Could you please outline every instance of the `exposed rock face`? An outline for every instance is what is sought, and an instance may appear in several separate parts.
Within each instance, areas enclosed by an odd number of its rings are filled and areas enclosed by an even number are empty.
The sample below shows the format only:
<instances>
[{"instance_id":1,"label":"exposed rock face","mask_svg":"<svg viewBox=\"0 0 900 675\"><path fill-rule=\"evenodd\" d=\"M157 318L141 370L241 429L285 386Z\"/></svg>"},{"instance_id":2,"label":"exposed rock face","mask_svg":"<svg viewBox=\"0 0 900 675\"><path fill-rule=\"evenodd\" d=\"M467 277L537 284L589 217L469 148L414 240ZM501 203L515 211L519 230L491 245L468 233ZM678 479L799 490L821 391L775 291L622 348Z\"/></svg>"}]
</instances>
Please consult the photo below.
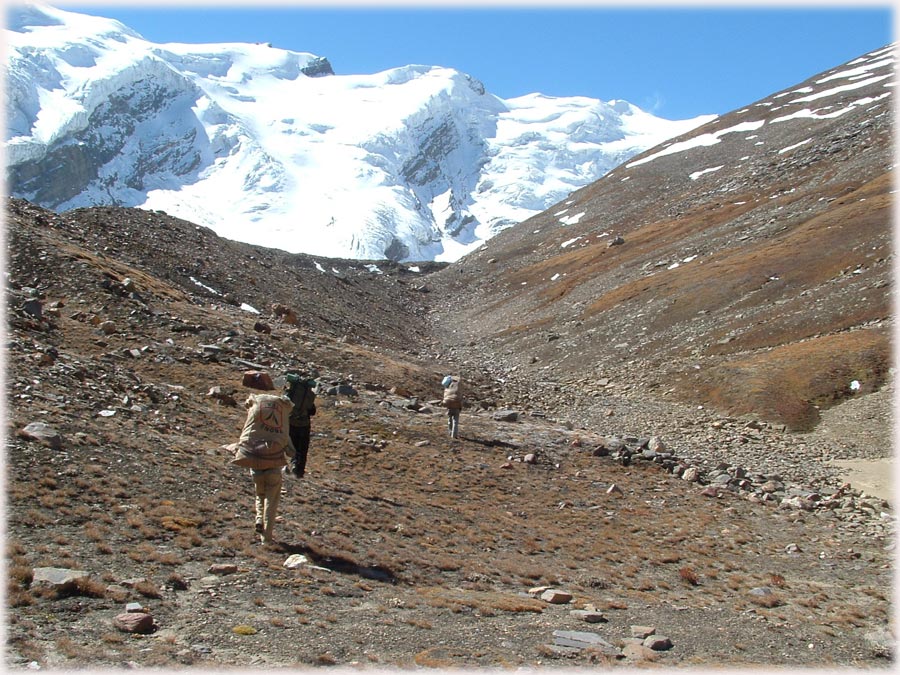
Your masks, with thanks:
<instances>
[{"instance_id":1,"label":"exposed rock face","mask_svg":"<svg viewBox=\"0 0 900 675\"><path fill-rule=\"evenodd\" d=\"M328 59L324 57L318 57L313 59L306 65L301 68L301 72L308 77L318 77L330 75L334 75L334 72Z\"/></svg>"},{"instance_id":2,"label":"exposed rock face","mask_svg":"<svg viewBox=\"0 0 900 675\"><path fill-rule=\"evenodd\" d=\"M188 79L177 75L154 59L147 58L144 75L115 89L91 111L83 127L59 138L32 160L15 161L15 150L7 172L12 190L28 200L54 208L71 203L92 185L109 187L112 204L122 201L122 188L126 187L136 194L155 188L164 174L174 176L191 183L204 162L210 159L209 141L203 127L190 111L200 93ZM136 157L134 162L127 161L128 157Z\"/></svg>"}]
</instances>

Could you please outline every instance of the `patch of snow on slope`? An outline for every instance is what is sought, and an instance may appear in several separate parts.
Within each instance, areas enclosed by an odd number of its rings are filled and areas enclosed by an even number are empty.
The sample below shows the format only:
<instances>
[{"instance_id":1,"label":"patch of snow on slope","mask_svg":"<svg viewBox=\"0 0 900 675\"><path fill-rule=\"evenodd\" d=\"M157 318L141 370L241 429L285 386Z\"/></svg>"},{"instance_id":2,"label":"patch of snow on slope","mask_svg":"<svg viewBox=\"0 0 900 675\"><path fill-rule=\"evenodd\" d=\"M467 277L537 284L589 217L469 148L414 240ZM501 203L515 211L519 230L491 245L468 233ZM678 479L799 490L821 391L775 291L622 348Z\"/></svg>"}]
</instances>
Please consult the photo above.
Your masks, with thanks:
<instances>
[{"instance_id":1,"label":"patch of snow on slope","mask_svg":"<svg viewBox=\"0 0 900 675\"><path fill-rule=\"evenodd\" d=\"M721 137L727 134L757 130L765 124L764 119L740 124L715 132L702 134L686 140L674 143L667 147L649 156L626 164L626 169L646 163L663 156L683 152L694 148L714 145L720 142Z\"/></svg>"},{"instance_id":2,"label":"patch of snow on slope","mask_svg":"<svg viewBox=\"0 0 900 675\"><path fill-rule=\"evenodd\" d=\"M692 180L696 180L701 176L705 174L717 171L723 168L724 164L719 166L713 167L691 173L688 177Z\"/></svg>"}]
</instances>

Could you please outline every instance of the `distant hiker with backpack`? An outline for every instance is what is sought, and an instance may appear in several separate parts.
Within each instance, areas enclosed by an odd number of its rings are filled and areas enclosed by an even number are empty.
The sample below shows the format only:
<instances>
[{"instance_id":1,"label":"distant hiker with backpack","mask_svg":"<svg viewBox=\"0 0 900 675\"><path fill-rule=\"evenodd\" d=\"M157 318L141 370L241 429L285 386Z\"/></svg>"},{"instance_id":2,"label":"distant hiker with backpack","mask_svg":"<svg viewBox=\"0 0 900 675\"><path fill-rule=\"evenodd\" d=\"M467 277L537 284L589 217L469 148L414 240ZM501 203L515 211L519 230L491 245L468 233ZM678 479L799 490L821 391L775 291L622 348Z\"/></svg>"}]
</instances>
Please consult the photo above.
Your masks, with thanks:
<instances>
[{"instance_id":1,"label":"distant hiker with backpack","mask_svg":"<svg viewBox=\"0 0 900 675\"><path fill-rule=\"evenodd\" d=\"M311 417L316 415L315 396L316 381L300 374L295 372L288 372L285 376L286 395L293 402L294 406L290 416L290 437L296 452L291 470L294 476L300 478L304 477L310 443L311 429Z\"/></svg>"},{"instance_id":2,"label":"distant hiker with backpack","mask_svg":"<svg viewBox=\"0 0 900 675\"><path fill-rule=\"evenodd\" d=\"M450 437L454 439L458 438L459 422L459 418L463 400L460 388L460 377L448 375L443 379L441 384L444 388L444 392L442 404L448 411L448 426Z\"/></svg>"}]
</instances>

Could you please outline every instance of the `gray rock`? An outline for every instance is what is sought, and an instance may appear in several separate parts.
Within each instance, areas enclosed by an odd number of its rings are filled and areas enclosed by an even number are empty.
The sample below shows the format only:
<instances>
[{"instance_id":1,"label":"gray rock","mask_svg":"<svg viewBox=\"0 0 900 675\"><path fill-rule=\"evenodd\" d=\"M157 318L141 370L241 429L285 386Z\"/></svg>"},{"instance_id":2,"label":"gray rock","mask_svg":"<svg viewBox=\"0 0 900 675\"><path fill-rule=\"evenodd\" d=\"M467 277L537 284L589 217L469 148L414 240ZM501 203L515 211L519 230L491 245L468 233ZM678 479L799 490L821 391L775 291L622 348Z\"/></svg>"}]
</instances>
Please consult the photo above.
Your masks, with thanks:
<instances>
[{"instance_id":1,"label":"gray rock","mask_svg":"<svg viewBox=\"0 0 900 675\"><path fill-rule=\"evenodd\" d=\"M209 574L218 575L227 575L236 573L239 570L236 564L218 563L210 566L207 570Z\"/></svg>"},{"instance_id":2,"label":"gray rock","mask_svg":"<svg viewBox=\"0 0 900 675\"><path fill-rule=\"evenodd\" d=\"M540 598L546 602L552 604L565 604L571 601L573 597L570 593L555 589L548 589L541 593Z\"/></svg>"},{"instance_id":3,"label":"gray rock","mask_svg":"<svg viewBox=\"0 0 900 675\"><path fill-rule=\"evenodd\" d=\"M341 395L346 396L358 396L358 391L352 386L346 383L342 383L337 385L329 387L325 392L328 396L337 396Z\"/></svg>"},{"instance_id":4,"label":"gray rock","mask_svg":"<svg viewBox=\"0 0 900 675\"><path fill-rule=\"evenodd\" d=\"M59 450L62 446L62 437L53 427L43 422L34 422L25 426L20 432L23 437L40 442L53 450Z\"/></svg>"},{"instance_id":5,"label":"gray rock","mask_svg":"<svg viewBox=\"0 0 900 675\"><path fill-rule=\"evenodd\" d=\"M669 637L661 635L654 635L647 636L642 645L654 651L664 651L672 648L673 645Z\"/></svg>"},{"instance_id":6,"label":"gray rock","mask_svg":"<svg viewBox=\"0 0 900 675\"><path fill-rule=\"evenodd\" d=\"M603 623L609 621L601 612L581 609L577 610L573 610L569 613L572 617L583 621L587 623Z\"/></svg>"},{"instance_id":7,"label":"gray rock","mask_svg":"<svg viewBox=\"0 0 900 675\"><path fill-rule=\"evenodd\" d=\"M657 436L652 436L648 441L647 445L647 449L655 453L661 453L666 451L666 447L662 440Z\"/></svg>"},{"instance_id":8,"label":"gray rock","mask_svg":"<svg viewBox=\"0 0 900 675\"><path fill-rule=\"evenodd\" d=\"M121 631L129 633L148 634L153 631L153 619L151 615L146 613L140 612L134 613L126 612L116 616L113 622L115 627Z\"/></svg>"},{"instance_id":9,"label":"gray rock","mask_svg":"<svg viewBox=\"0 0 900 675\"><path fill-rule=\"evenodd\" d=\"M631 636L642 640L656 633L656 628L652 626L636 625L632 625L630 628Z\"/></svg>"},{"instance_id":10,"label":"gray rock","mask_svg":"<svg viewBox=\"0 0 900 675\"><path fill-rule=\"evenodd\" d=\"M29 299L22 304L21 309L26 313L37 319L42 319L43 305L39 300L33 299Z\"/></svg>"},{"instance_id":11,"label":"gray rock","mask_svg":"<svg viewBox=\"0 0 900 675\"><path fill-rule=\"evenodd\" d=\"M681 476L682 479L689 482L698 482L700 473L699 468L691 466L684 470Z\"/></svg>"},{"instance_id":12,"label":"gray rock","mask_svg":"<svg viewBox=\"0 0 900 675\"><path fill-rule=\"evenodd\" d=\"M630 643L626 643L623 647L623 656L630 661L652 661L658 658L658 653L640 643L636 644Z\"/></svg>"},{"instance_id":13,"label":"gray rock","mask_svg":"<svg viewBox=\"0 0 900 675\"><path fill-rule=\"evenodd\" d=\"M38 567L33 570L32 586L42 586L55 588L61 590L73 588L80 579L86 579L90 577L90 573L85 571L53 567Z\"/></svg>"},{"instance_id":14,"label":"gray rock","mask_svg":"<svg viewBox=\"0 0 900 675\"><path fill-rule=\"evenodd\" d=\"M768 480L760 486L761 490L766 493L772 493L782 491L784 491L785 487L783 483L775 480Z\"/></svg>"},{"instance_id":15,"label":"gray rock","mask_svg":"<svg viewBox=\"0 0 900 675\"><path fill-rule=\"evenodd\" d=\"M577 631L557 630L553 632L555 646L568 647L581 649L590 648L597 650L604 654L612 655L617 657L621 655L621 651L613 645L602 638L599 634L591 632Z\"/></svg>"}]
</instances>

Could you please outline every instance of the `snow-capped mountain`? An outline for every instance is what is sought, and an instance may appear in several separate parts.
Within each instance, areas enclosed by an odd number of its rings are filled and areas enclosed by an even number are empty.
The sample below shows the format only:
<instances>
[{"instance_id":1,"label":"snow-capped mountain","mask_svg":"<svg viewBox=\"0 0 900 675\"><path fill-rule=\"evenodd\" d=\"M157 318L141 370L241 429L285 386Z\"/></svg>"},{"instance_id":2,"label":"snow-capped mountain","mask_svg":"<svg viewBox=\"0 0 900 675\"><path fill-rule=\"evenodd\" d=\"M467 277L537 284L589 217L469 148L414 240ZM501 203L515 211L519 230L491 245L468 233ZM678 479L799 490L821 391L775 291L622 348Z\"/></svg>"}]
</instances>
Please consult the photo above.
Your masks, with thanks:
<instances>
[{"instance_id":1,"label":"snow-capped mountain","mask_svg":"<svg viewBox=\"0 0 900 675\"><path fill-rule=\"evenodd\" d=\"M602 101L583 97L553 98L535 94L505 100L491 94L473 77L445 67L411 65L374 74L335 75L326 58L255 44L153 44L117 21L35 5L22 5L9 10L7 38L6 160L9 193L59 211L83 206L113 204L159 210L209 227L219 235L239 241L324 256L361 259L454 260L476 248L499 231L540 212L635 155L713 119L714 115L679 121L662 120L624 101Z\"/></svg>"}]
</instances>

